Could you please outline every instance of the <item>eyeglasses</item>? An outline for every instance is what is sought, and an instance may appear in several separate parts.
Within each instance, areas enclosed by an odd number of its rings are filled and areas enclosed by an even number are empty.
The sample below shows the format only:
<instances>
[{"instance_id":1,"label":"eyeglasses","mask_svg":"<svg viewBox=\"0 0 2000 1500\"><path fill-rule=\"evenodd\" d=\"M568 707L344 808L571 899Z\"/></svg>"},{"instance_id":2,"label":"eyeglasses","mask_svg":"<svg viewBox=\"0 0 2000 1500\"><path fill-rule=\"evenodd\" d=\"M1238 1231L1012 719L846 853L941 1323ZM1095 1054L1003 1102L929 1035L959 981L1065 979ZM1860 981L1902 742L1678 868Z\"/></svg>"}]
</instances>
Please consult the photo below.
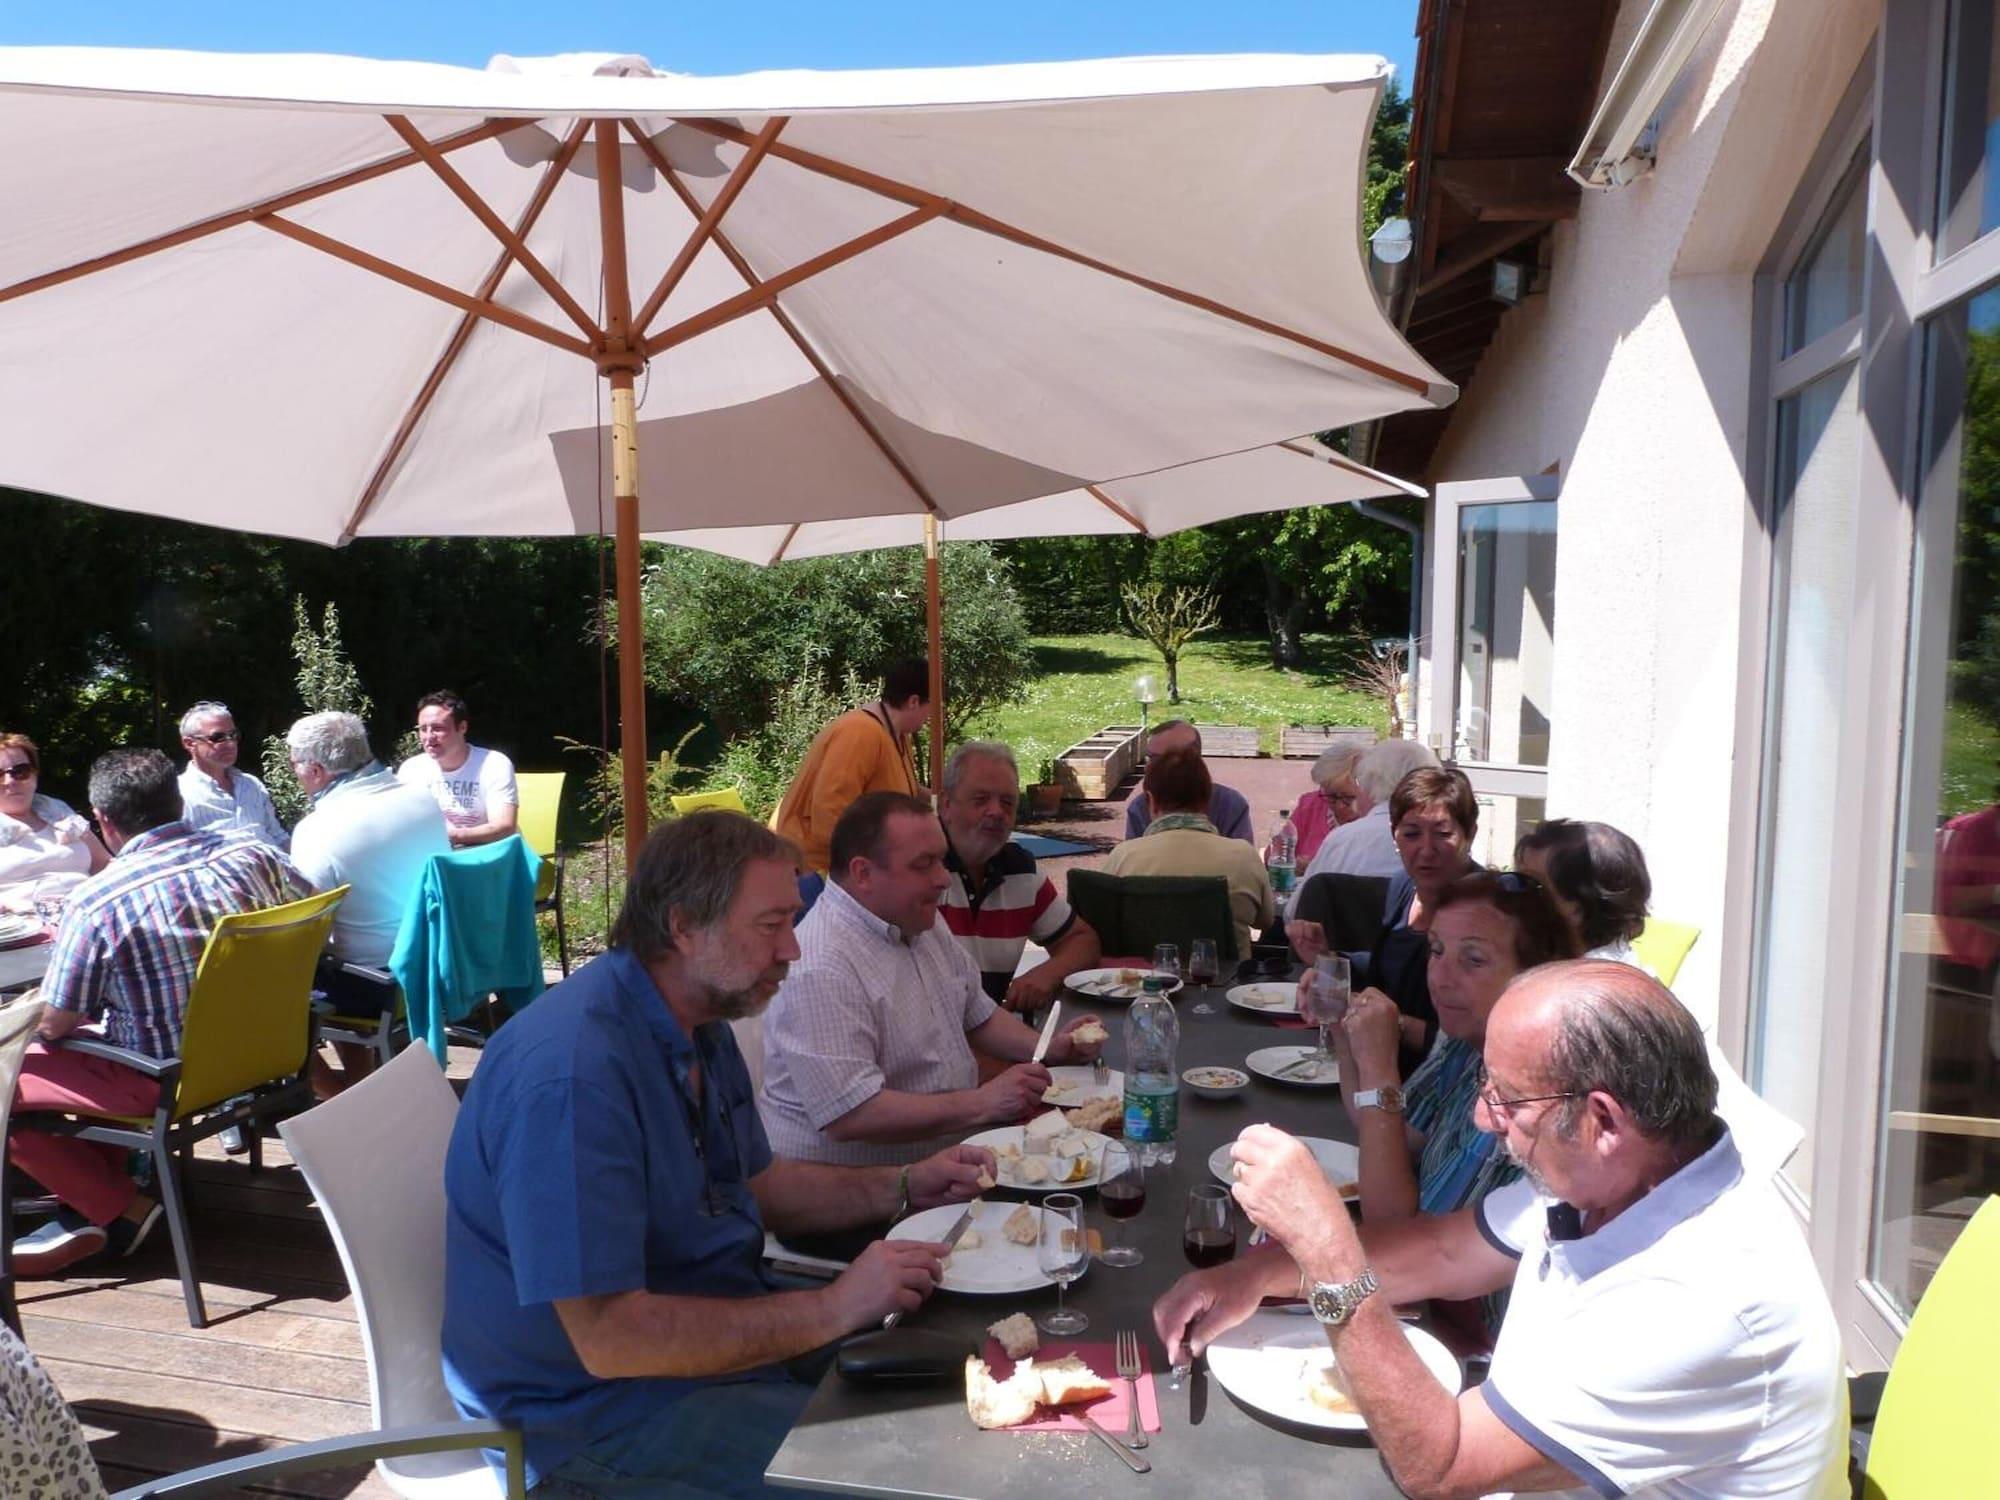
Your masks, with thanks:
<instances>
[{"instance_id":1,"label":"eyeglasses","mask_svg":"<svg viewBox=\"0 0 2000 1500\"><path fill-rule=\"evenodd\" d=\"M1476 1093L1496 1119L1504 1122L1511 1121L1515 1109L1528 1104L1581 1097L1586 1096L1581 1091L1569 1091L1545 1094L1540 1096L1506 1097L1499 1095L1493 1087L1487 1069L1482 1064L1476 1080Z\"/></svg>"},{"instance_id":2,"label":"eyeglasses","mask_svg":"<svg viewBox=\"0 0 2000 1500\"><path fill-rule=\"evenodd\" d=\"M190 739L203 742L212 746L217 745L236 742L240 740L240 731L219 731L204 735L200 734L189 736Z\"/></svg>"},{"instance_id":3,"label":"eyeglasses","mask_svg":"<svg viewBox=\"0 0 2000 1500\"><path fill-rule=\"evenodd\" d=\"M1359 799L1358 794L1344 794L1333 792L1323 792L1324 796L1332 803L1336 805L1352 806L1358 803Z\"/></svg>"},{"instance_id":4,"label":"eyeglasses","mask_svg":"<svg viewBox=\"0 0 2000 1500\"><path fill-rule=\"evenodd\" d=\"M12 766L0 767L0 780L17 781L28 781L36 779L37 771L31 763L23 762Z\"/></svg>"}]
</instances>

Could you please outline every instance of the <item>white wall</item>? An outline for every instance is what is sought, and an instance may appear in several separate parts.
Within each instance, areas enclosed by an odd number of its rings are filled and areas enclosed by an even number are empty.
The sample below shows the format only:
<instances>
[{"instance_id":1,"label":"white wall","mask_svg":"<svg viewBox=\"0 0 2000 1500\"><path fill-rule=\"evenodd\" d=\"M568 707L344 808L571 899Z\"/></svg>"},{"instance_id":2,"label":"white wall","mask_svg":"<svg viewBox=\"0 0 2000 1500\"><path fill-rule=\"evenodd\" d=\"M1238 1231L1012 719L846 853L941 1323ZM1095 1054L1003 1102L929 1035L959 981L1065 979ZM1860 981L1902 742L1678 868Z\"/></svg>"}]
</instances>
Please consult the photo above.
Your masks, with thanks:
<instances>
[{"instance_id":1,"label":"white wall","mask_svg":"<svg viewBox=\"0 0 2000 1500\"><path fill-rule=\"evenodd\" d=\"M1557 464L1561 472L1549 815L1600 818L1630 832L1648 852L1658 914L1704 928L1676 989L1707 1024L1719 1011L1741 633L1764 625L1741 619L1747 530L1757 524L1745 471L1751 418L1752 274L1872 31L1876 0L1745 0L1722 11L1666 104L1658 168L1627 189L1584 195L1578 218L1553 233L1552 275L1503 324L1460 401L1428 475L1433 482L1538 474ZM1614 68L1648 3L1625 0L1607 58Z\"/></svg>"}]
</instances>

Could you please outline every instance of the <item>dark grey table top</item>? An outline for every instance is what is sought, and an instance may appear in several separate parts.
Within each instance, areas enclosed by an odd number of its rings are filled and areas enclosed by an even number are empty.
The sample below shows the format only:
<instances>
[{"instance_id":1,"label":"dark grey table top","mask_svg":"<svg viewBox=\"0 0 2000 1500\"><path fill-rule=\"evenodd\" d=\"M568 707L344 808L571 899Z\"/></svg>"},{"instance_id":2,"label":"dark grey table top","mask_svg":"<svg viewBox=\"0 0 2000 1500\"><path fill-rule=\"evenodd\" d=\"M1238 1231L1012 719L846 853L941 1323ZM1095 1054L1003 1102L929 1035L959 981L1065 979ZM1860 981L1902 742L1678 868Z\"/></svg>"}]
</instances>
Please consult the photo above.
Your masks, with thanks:
<instances>
[{"instance_id":1,"label":"dark grey table top","mask_svg":"<svg viewBox=\"0 0 2000 1500\"><path fill-rule=\"evenodd\" d=\"M1151 1474L1135 1476L1090 1434L982 1432L972 1427L958 1380L914 1392L856 1386L829 1372L765 1473L772 1484L864 1495L943 1497L966 1500L1033 1495L1058 1500L1137 1494L1205 1500L1294 1500L1307 1490L1360 1499L1398 1496L1366 1437L1307 1431L1277 1424L1238 1404L1209 1376L1199 1425L1192 1421L1193 1383L1172 1391L1149 1314L1154 1299L1188 1269L1180 1243L1187 1188L1209 1180L1208 1154L1250 1123L1266 1121L1301 1134L1354 1139L1336 1090L1290 1088L1253 1076L1249 1088L1225 1102L1199 1098L1183 1086L1177 1161L1150 1174L1145 1209L1123 1227L1128 1242L1144 1250L1144 1263L1124 1269L1095 1264L1069 1291L1067 1300L1091 1318L1084 1340L1110 1342L1118 1328L1137 1329L1155 1370L1163 1430L1150 1436ZM1202 991L1185 990L1176 1006L1182 1026L1179 1065L1243 1065L1244 1056L1261 1046L1310 1043L1310 1030L1282 1028L1226 1005L1219 987L1207 994L1217 1014L1194 1015ZM968 1297L939 1293L907 1323L981 1341L987 1324L1020 1309L1037 1315L1055 1303L1052 1288L1016 1297ZM1106 1054L1113 1067L1123 1064L1122 1006L1093 1004L1113 1035ZM1091 1226L1110 1228L1088 1192L1084 1208ZM1249 1228L1238 1215L1239 1247Z\"/></svg>"},{"instance_id":2,"label":"dark grey table top","mask_svg":"<svg viewBox=\"0 0 2000 1500\"><path fill-rule=\"evenodd\" d=\"M0 951L0 994L27 988L40 982L47 966L53 945L45 942Z\"/></svg>"}]
</instances>

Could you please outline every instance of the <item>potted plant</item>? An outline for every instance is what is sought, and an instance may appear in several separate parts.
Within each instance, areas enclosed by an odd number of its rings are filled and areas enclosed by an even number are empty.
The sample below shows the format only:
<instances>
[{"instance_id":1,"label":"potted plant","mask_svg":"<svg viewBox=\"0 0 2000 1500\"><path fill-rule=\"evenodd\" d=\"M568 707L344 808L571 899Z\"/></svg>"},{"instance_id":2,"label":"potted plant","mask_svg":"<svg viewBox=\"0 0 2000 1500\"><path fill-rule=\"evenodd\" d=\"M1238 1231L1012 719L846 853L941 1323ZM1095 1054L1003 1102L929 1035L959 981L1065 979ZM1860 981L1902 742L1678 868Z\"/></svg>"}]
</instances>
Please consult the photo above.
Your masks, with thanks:
<instances>
[{"instance_id":1,"label":"potted plant","mask_svg":"<svg viewBox=\"0 0 2000 1500\"><path fill-rule=\"evenodd\" d=\"M1034 766L1036 780L1025 790L1028 812L1035 817L1050 817L1060 812L1064 789L1058 779L1055 758L1046 753L1046 747L1031 742L1022 747L1022 764Z\"/></svg>"}]
</instances>

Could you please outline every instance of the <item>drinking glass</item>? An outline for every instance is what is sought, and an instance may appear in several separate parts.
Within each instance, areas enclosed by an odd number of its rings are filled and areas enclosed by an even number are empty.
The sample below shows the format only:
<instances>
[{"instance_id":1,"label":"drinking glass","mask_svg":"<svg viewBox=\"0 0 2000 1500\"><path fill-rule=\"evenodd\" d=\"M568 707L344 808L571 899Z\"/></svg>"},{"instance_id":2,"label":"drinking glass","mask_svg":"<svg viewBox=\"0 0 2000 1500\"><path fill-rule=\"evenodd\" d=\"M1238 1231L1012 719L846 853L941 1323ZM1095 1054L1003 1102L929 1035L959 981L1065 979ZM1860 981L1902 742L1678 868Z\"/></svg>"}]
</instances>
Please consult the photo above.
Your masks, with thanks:
<instances>
[{"instance_id":1,"label":"drinking glass","mask_svg":"<svg viewBox=\"0 0 2000 1500\"><path fill-rule=\"evenodd\" d=\"M1314 1058L1313 1076L1318 1078L1326 1065L1332 1061L1329 1051L1330 1027L1339 1023L1348 1008L1351 994L1351 971L1348 959L1337 952L1320 955L1315 962L1313 970L1301 976L1296 992L1301 1016L1317 1028L1318 1045Z\"/></svg>"},{"instance_id":2,"label":"drinking glass","mask_svg":"<svg viewBox=\"0 0 2000 1500\"><path fill-rule=\"evenodd\" d=\"M1101 1262L1112 1267L1128 1267L1143 1263L1143 1251L1123 1243L1122 1222L1139 1214L1144 1206L1146 1195L1145 1171L1140 1154L1136 1149L1120 1141L1110 1140L1102 1147L1099 1166L1098 1194L1101 1206L1113 1225L1112 1243L1098 1256Z\"/></svg>"},{"instance_id":3,"label":"drinking glass","mask_svg":"<svg viewBox=\"0 0 2000 1500\"><path fill-rule=\"evenodd\" d=\"M1213 1014L1215 1010L1206 993L1207 988L1213 985L1219 976L1219 959L1215 939L1197 938L1192 941L1188 969L1189 982L1203 989L1203 997L1191 1008L1195 1014Z\"/></svg>"},{"instance_id":4,"label":"drinking glass","mask_svg":"<svg viewBox=\"0 0 2000 1500\"><path fill-rule=\"evenodd\" d=\"M1089 1253L1080 1197L1072 1192L1047 1195L1041 1206L1037 1257L1039 1268L1055 1282L1058 1288L1058 1308L1041 1316L1037 1321L1042 1331L1058 1337L1074 1336L1088 1328L1088 1316L1063 1306L1066 1286L1080 1277L1088 1263Z\"/></svg>"},{"instance_id":5,"label":"drinking glass","mask_svg":"<svg viewBox=\"0 0 2000 1500\"><path fill-rule=\"evenodd\" d=\"M1185 1208L1183 1247L1187 1260L1198 1270L1221 1264L1233 1258L1236 1246L1236 1234L1230 1216L1230 1190L1217 1184L1200 1184L1189 1189Z\"/></svg>"},{"instance_id":6,"label":"drinking glass","mask_svg":"<svg viewBox=\"0 0 2000 1500\"><path fill-rule=\"evenodd\" d=\"M1156 946L1153 957L1153 972L1167 979L1171 985L1178 984L1182 977L1180 967L1180 958L1178 946L1173 943L1161 943Z\"/></svg>"}]
</instances>

